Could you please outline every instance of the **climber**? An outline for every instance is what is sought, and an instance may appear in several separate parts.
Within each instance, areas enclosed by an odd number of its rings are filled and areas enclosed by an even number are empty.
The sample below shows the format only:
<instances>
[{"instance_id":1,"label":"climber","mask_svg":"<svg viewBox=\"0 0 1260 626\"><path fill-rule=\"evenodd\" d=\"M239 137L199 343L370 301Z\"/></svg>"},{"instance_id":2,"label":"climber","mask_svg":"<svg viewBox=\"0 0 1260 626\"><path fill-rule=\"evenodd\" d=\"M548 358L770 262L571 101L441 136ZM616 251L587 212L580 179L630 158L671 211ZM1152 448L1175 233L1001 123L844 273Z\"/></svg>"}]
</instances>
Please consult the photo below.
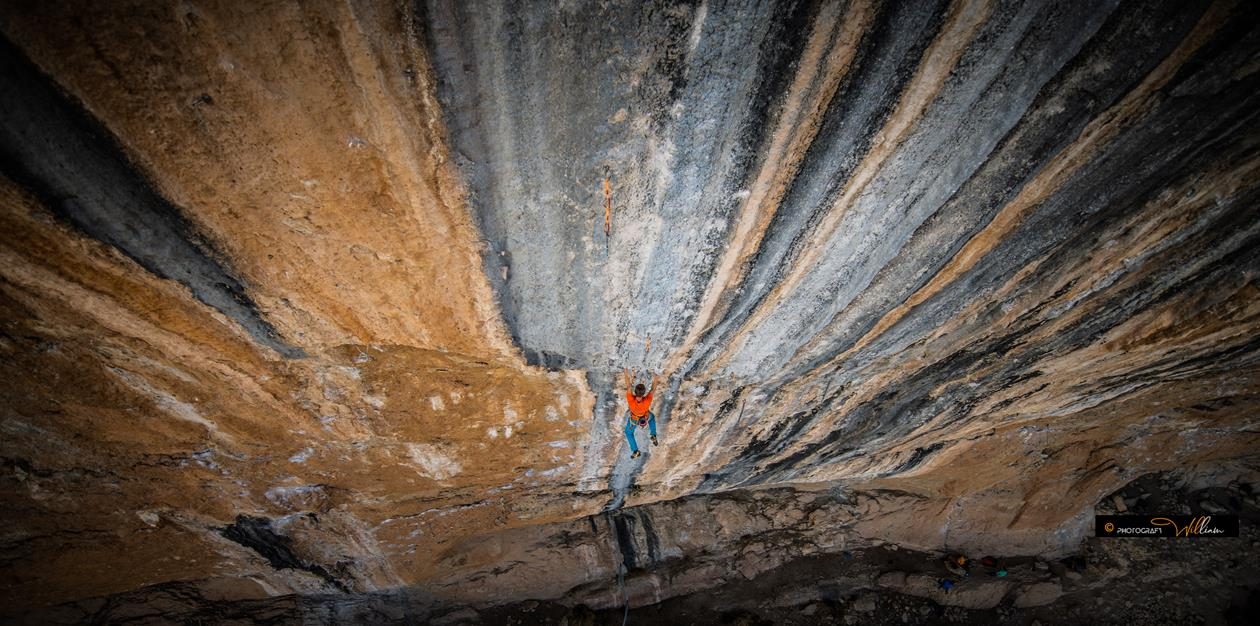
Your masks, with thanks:
<instances>
[{"instance_id":1,"label":"climber","mask_svg":"<svg viewBox=\"0 0 1260 626\"><path fill-rule=\"evenodd\" d=\"M657 379L653 374L650 388L646 388L643 384L634 384L635 372L625 368L623 372L627 389L626 394L628 409L627 421L624 432L632 451L631 459L641 456L635 438L635 429L646 425L649 429L652 445L658 445L654 412L650 410Z\"/></svg>"}]
</instances>

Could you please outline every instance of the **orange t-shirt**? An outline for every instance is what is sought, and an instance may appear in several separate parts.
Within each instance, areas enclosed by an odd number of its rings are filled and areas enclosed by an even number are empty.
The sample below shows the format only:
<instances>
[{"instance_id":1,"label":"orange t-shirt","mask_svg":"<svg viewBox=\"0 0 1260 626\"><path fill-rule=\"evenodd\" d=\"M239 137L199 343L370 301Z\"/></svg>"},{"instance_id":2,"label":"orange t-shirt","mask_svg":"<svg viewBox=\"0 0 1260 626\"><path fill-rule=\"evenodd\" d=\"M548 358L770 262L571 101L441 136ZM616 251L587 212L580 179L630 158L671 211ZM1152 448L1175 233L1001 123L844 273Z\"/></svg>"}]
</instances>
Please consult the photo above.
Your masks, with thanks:
<instances>
[{"instance_id":1,"label":"orange t-shirt","mask_svg":"<svg viewBox=\"0 0 1260 626\"><path fill-rule=\"evenodd\" d=\"M649 413L653 395L651 391L641 400L636 399L632 392L628 390L626 396L630 412L635 417L644 417Z\"/></svg>"}]
</instances>

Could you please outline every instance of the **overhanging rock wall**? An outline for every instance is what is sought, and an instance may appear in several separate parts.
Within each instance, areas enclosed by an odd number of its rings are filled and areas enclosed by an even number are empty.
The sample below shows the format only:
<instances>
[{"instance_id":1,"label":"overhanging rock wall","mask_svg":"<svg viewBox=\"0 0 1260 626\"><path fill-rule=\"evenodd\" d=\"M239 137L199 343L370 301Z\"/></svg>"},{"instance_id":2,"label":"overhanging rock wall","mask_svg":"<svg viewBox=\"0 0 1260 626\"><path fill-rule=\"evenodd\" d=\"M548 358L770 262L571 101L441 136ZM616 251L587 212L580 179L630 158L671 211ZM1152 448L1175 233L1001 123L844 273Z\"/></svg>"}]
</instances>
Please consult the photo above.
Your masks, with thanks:
<instances>
[{"instance_id":1,"label":"overhanging rock wall","mask_svg":"<svg viewBox=\"0 0 1260 626\"><path fill-rule=\"evenodd\" d=\"M420 588L471 601L476 593L554 596L616 569L603 541L581 577L550 576L548 566L577 558L556 532L628 507L713 516L719 502L864 495L842 522L823 515L802 536L865 523L855 538L1013 554L1072 550L1098 497L1147 472L1260 452L1257 423L1260 91L1257 11L1240 2L611 2L605 3L21 2L0 7L0 104L0 440L3 603L17 609L189 580L224 597ZM664 373L656 405L662 445L631 462L622 435L621 367ZM752 515L730 517L734 537L770 532ZM800 552L771 540L753 552L767 562ZM610 235L605 236L604 178L613 188Z\"/></svg>"}]
</instances>

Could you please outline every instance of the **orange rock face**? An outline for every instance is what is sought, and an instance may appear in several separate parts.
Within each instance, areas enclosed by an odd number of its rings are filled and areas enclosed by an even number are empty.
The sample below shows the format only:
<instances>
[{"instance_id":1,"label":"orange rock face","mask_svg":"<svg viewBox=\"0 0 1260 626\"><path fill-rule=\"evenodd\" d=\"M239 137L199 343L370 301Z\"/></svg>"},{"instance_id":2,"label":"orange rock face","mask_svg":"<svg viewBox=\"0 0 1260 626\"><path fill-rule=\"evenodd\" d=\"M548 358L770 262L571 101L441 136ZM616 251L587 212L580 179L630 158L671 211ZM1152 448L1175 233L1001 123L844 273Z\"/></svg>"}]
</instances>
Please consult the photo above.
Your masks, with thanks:
<instances>
[{"instance_id":1,"label":"orange rock face","mask_svg":"<svg viewBox=\"0 0 1260 626\"><path fill-rule=\"evenodd\" d=\"M353 549L366 557L349 584L361 589L392 587L433 573L428 555L469 528L491 529L534 519L594 512L603 501L575 501L563 487L586 459L575 444L589 415L590 396L574 376L407 346L345 345L301 361L275 361L209 308L197 305L178 285L155 279L115 252L50 221L29 198L5 182L5 232L22 232L23 241L5 246L5 394L6 524L32 563L5 587L13 600L39 603L76 596L109 593L153 582L247 575L258 563L216 531L241 513L292 520L291 531L308 559L340 558ZM268 591L314 589L300 579L277 584L262 565ZM512 489L530 492L528 501L515 498ZM305 513L318 514L318 524L301 517Z\"/></svg>"}]
</instances>

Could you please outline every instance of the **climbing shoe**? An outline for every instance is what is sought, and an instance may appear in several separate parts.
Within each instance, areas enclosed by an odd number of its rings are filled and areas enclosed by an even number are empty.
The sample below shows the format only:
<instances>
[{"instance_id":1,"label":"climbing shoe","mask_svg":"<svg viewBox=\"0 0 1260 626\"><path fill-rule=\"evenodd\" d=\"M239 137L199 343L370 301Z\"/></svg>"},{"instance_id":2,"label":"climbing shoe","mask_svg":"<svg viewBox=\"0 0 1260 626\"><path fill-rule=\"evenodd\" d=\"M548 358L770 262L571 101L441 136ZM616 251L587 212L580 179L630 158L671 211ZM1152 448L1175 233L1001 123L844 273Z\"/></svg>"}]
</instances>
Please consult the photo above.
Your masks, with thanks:
<instances>
[{"instance_id":1,"label":"climbing shoe","mask_svg":"<svg viewBox=\"0 0 1260 626\"><path fill-rule=\"evenodd\" d=\"M630 458L633 459L638 458L641 454L641 452L636 450L632 454Z\"/></svg>"},{"instance_id":2,"label":"climbing shoe","mask_svg":"<svg viewBox=\"0 0 1260 626\"><path fill-rule=\"evenodd\" d=\"M658 445L658 442L657 437L653 435L653 436L650 437L653 445Z\"/></svg>"}]
</instances>

